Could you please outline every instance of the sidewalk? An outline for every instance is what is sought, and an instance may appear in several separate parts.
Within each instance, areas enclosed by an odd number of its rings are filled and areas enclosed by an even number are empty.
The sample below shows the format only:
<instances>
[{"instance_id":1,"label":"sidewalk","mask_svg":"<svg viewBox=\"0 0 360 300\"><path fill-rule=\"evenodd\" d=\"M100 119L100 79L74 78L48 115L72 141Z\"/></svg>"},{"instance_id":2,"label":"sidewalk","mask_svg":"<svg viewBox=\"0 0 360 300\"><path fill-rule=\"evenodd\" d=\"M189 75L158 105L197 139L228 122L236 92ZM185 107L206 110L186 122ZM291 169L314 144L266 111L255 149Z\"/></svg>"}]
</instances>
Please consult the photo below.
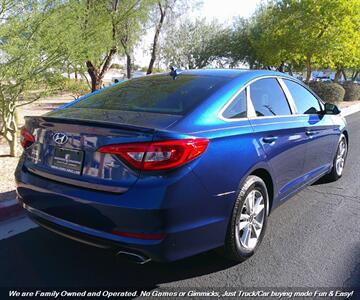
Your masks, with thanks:
<instances>
[{"instance_id":1,"label":"sidewalk","mask_svg":"<svg viewBox=\"0 0 360 300\"><path fill-rule=\"evenodd\" d=\"M24 212L23 211L23 210L20 206L15 199L10 200L0 201L0 222L4 221L19 215ZM340 106L341 111L341 115L346 116L353 114L360 111L360 101L355 101L357 102L353 104L350 102L343 102Z\"/></svg>"},{"instance_id":2,"label":"sidewalk","mask_svg":"<svg viewBox=\"0 0 360 300\"><path fill-rule=\"evenodd\" d=\"M340 108L341 112L341 115L344 116L344 117L360 111L360 101L354 101L354 103L348 102L342 102L339 108Z\"/></svg>"}]
</instances>

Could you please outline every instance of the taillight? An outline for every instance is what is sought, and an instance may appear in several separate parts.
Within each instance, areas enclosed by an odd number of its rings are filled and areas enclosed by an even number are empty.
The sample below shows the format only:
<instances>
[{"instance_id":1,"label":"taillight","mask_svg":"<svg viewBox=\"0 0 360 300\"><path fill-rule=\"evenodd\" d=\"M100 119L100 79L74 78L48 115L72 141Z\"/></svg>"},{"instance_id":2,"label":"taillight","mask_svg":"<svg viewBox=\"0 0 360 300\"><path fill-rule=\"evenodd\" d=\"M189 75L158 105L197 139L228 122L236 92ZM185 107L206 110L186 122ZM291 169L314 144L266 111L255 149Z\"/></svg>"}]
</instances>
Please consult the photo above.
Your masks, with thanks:
<instances>
[{"instance_id":1,"label":"taillight","mask_svg":"<svg viewBox=\"0 0 360 300\"><path fill-rule=\"evenodd\" d=\"M21 128L20 142L23 148L25 149L29 147L30 145L34 143L35 139L35 137L24 127Z\"/></svg>"},{"instance_id":2,"label":"taillight","mask_svg":"<svg viewBox=\"0 0 360 300\"><path fill-rule=\"evenodd\" d=\"M165 141L151 142L124 144L120 144L104 146L98 149L98 152L105 153L116 154L132 167L136 169L148 171L169 169L178 167L201 155L207 148L209 140L205 138L196 138L194 139L172 140Z\"/></svg>"}]
</instances>

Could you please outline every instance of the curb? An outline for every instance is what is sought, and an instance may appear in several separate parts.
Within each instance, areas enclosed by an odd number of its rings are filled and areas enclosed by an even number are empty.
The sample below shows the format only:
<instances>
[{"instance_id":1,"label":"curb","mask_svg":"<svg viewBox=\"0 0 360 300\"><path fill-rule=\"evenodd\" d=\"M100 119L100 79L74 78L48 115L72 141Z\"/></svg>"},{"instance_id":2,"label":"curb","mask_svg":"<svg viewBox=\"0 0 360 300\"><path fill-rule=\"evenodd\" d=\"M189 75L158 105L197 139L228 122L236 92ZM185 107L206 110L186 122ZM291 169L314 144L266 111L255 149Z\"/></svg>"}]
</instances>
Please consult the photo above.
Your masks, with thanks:
<instances>
[{"instance_id":1,"label":"curb","mask_svg":"<svg viewBox=\"0 0 360 300\"><path fill-rule=\"evenodd\" d=\"M0 202L0 222L2 222L14 217L18 216L23 213L23 210L21 206L17 200L13 199L13 200L4 201Z\"/></svg>"},{"instance_id":2,"label":"curb","mask_svg":"<svg viewBox=\"0 0 360 300\"><path fill-rule=\"evenodd\" d=\"M340 107L341 113L341 115L345 117L349 115L353 114L360 111L360 103L358 103L342 109Z\"/></svg>"},{"instance_id":3,"label":"curb","mask_svg":"<svg viewBox=\"0 0 360 300\"><path fill-rule=\"evenodd\" d=\"M13 199L13 200L4 201L0 202L0 222L2 222L22 214L23 210L21 206L17 200ZM360 103L341 109L341 115L345 117L358 112L360 111Z\"/></svg>"}]
</instances>

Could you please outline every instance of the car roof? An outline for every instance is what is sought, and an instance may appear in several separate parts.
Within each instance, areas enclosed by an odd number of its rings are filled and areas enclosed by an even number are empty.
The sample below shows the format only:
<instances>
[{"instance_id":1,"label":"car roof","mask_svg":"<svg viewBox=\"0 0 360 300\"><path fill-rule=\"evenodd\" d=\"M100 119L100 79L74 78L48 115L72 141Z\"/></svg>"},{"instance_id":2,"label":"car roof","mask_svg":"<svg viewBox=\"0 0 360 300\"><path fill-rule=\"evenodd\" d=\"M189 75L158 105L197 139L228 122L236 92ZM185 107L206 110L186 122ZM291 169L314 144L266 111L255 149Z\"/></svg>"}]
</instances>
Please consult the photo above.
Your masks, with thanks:
<instances>
[{"instance_id":1,"label":"car roof","mask_svg":"<svg viewBox=\"0 0 360 300\"><path fill-rule=\"evenodd\" d=\"M253 78L264 76L282 76L284 77L295 78L284 73L275 71L267 70L260 70L238 69L192 69L190 70L180 70L179 77L182 74L186 75L205 76L224 77L228 78L249 77L255 77ZM167 74L169 73L164 73Z\"/></svg>"},{"instance_id":2,"label":"car roof","mask_svg":"<svg viewBox=\"0 0 360 300\"><path fill-rule=\"evenodd\" d=\"M183 75L196 76L213 76L226 78L228 82L221 88L202 102L195 108L169 127L169 130L183 131L186 132L191 129L191 132L200 132L203 130L207 130L209 124L213 124L222 125L222 120L218 118L218 113L223 106L238 92L241 87L258 78L275 76L278 77L287 78L302 84L298 79L285 73L267 70L255 70L233 69L202 69L198 70L185 70L180 72L179 76Z\"/></svg>"}]
</instances>

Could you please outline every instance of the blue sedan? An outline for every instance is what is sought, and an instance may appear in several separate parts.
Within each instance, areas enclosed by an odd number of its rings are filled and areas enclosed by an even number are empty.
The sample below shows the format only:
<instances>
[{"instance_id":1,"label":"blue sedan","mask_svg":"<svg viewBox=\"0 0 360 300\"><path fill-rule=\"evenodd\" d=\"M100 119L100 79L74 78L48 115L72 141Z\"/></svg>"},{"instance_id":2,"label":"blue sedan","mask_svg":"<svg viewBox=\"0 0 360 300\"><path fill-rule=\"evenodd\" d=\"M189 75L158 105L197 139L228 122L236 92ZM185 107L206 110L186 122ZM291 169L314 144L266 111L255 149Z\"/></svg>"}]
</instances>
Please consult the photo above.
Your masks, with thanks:
<instances>
[{"instance_id":1,"label":"blue sedan","mask_svg":"<svg viewBox=\"0 0 360 300\"><path fill-rule=\"evenodd\" d=\"M174 70L170 73L132 79L91 94L40 117L26 117L26 124L21 131L21 143L24 149L15 174L18 199L34 221L46 228L64 236L98 247L113 249L118 255L138 263L152 261L173 261L216 248L233 261L242 261L254 254L260 244L265 232L268 215L288 198L325 175L328 180L336 180L342 176L346 159L349 138L345 120L336 106L322 101L303 83L286 74L268 71L218 70L197 70L181 71Z\"/></svg>"}]
</instances>

